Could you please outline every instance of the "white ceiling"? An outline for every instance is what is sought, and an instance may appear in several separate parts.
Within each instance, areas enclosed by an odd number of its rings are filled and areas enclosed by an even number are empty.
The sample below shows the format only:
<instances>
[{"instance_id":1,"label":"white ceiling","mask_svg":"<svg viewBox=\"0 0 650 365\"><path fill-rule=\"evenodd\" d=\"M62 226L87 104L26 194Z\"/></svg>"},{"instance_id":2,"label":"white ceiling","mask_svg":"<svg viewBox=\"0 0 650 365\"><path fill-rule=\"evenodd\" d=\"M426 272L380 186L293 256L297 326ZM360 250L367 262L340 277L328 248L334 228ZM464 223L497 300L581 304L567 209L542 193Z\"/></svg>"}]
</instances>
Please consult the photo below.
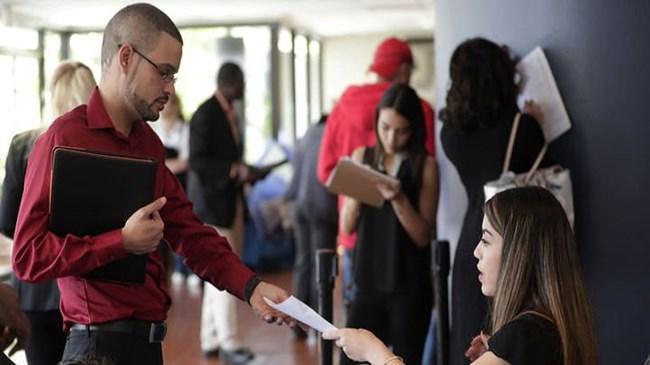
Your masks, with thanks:
<instances>
[{"instance_id":1,"label":"white ceiling","mask_svg":"<svg viewBox=\"0 0 650 365\"><path fill-rule=\"evenodd\" d=\"M325 37L380 33L390 33L405 36L432 36L434 24L433 0L152 0L151 2L166 12L179 25L198 25L271 22L280 22ZM101 29L115 12L125 5L137 1L113 0L0 0L0 22L6 25L16 25L34 27L44 27L62 30L89 29Z\"/></svg>"}]
</instances>

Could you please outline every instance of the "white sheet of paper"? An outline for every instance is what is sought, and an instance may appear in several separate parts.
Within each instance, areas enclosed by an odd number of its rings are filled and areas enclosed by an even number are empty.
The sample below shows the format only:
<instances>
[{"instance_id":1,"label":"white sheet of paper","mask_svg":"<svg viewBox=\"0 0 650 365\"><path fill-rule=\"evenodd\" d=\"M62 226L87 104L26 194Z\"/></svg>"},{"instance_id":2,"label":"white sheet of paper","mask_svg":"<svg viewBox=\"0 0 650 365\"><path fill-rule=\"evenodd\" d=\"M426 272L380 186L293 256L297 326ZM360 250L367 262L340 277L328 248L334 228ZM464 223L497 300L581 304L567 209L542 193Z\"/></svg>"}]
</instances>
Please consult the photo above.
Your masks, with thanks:
<instances>
[{"instance_id":1,"label":"white sheet of paper","mask_svg":"<svg viewBox=\"0 0 650 365\"><path fill-rule=\"evenodd\" d=\"M264 299L268 305L309 326L320 332L323 332L333 330L337 330L337 328L327 321L311 308L307 305L293 296L291 296L281 303L275 303L264 296Z\"/></svg>"},{"instance_id":2,"label":"white sheet of paper","mask_svg":"<svg viewBox=\"0 0 650 365\"><path fill-rule=\"evenodd\" d=\"M531 99L537 103L541 108L544 115L544 121L543 130L547 143L551 142L571 128L571 123L567 111L563 102L558 88L547 60L543 51L539 46L532 51L518 63L517 68L522 77L522 89L517 103L522 111L525 100Z\"/></svg>"}]
</instances>

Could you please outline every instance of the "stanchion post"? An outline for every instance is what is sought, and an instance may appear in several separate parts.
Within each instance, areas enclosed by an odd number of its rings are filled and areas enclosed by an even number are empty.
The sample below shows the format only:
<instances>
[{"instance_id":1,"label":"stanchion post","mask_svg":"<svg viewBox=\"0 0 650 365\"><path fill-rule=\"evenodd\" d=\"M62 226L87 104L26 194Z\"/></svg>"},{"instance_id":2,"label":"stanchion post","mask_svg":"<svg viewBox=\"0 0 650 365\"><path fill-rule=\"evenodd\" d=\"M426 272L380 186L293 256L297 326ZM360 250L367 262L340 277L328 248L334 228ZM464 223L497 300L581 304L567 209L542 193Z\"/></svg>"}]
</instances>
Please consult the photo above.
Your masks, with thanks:
<instances>
[{"instance_id":1,"label":"stanchion post","mask_svg":"<svg viewBox=\"0 0 650 365\"><path fill-rule=\"evenodd\" d=\"M437 338L437 365L448 365L449 357L449 328L448 293L448 279L450 264L449 241L435 241L435 265L434 270L435 274L435 278L434 282L436 294Z\"/></svg>"},{"instance_id":2,"label":"stanchion post","mask_svg":"<svg viewBox=\"0 0 650 365\"><path fill-rule=\"evenodd\" d=\"M333 322L333 292L338 265L336 253L334 249L318 249L316 253L316 280L318 287L318 305L319 313L326 321ZM320 365L332 365L333 361L333 345L332 341L324 340L321 337L320 342L321 353L320 360Z\"/></svg>"}]
</instances>

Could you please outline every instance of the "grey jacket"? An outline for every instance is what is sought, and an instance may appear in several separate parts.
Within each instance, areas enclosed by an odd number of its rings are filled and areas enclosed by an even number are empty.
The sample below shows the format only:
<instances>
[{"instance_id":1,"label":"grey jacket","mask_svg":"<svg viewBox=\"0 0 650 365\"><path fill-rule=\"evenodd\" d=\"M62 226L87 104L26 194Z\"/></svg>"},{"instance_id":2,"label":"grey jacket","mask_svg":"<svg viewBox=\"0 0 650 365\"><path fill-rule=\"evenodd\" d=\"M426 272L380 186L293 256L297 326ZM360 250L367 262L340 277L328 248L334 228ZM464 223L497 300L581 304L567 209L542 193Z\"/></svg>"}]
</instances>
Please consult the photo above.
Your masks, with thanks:
<instances>
[{"instance_id":1,"label":"grey jacket","mask_svg":"<svg viewBox=\"0 0 650 365\"><path fill-rule=\"evenodd\" d=\"M316 220L337 221L337 206L336 195L329 193L327 189L320 183L317 177L317 170L318 160L321 142L325 127L324 122L310 127L304 136L297 145L292 163L294 174L285 195L285 199L295 201L296 209L302 212L311 219Z\"/></svg>"}]
</instances>

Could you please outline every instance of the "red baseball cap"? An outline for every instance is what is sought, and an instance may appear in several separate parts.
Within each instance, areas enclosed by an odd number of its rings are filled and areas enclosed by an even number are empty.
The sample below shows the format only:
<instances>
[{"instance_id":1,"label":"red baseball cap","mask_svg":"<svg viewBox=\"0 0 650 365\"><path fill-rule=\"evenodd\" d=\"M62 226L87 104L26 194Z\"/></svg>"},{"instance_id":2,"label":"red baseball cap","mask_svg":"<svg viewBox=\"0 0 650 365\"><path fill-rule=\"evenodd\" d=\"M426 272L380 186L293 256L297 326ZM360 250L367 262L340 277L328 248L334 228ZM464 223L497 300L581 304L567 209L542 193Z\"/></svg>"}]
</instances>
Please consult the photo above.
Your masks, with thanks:
<instances>
[{"instance_id":1,"label":"red baseball cap","mask_svg":"<svg viewBox=\"0 0 650 365\"><path fill-rule=\"evenodd\" d=\"M383 41L376 49L373 62L369 69L374 72L383 77L390 77L395 74L402 63L406 63L413 64L413 57L408 43L397 38L392 37Z\"/></svg>"}]
</instances>

